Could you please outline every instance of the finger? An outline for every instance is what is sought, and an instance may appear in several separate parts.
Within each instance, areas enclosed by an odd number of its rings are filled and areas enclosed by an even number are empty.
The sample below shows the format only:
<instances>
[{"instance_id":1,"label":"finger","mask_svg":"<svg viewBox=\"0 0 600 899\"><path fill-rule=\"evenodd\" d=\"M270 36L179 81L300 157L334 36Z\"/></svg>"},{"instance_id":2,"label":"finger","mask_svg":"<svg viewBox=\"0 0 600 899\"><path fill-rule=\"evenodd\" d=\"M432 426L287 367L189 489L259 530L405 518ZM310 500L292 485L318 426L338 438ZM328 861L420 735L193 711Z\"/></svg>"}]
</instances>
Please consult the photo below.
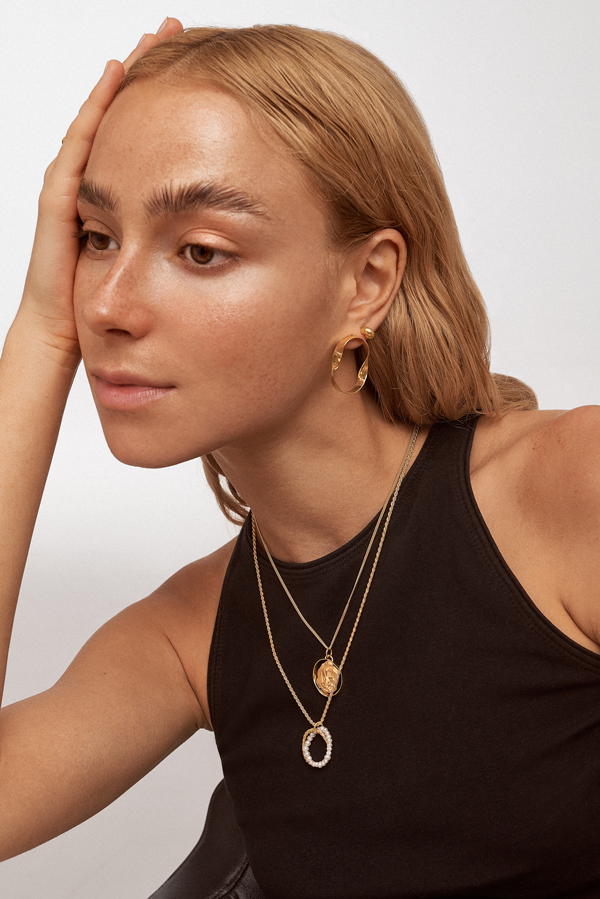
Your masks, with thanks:
<instances>
[{"instance_id":1,"label":"finger","mask_svg":"<svg viewBox=\"0 0 600 899\"><path fill-rule=\"evenodd\" d=\"M120 84L124 73L122 64L116 60L109 60L102 76L81 108L76 118L71 124L63 141L62 147L55 161L52 172L63 172L66 165L73 171L80 173L84 168L97 130L101 120L113 99Z\"/></svg>"},{"instance_id":2,"label":"finger","mask_svg":"<svg viewBox=\"0 0 600 899\"><path fill-rule=\"evenodd\" d=\"M131 66L138 59L148 50L177 33L183 30L183 25L179 20L173 17L167 17L155 34L144 34L136 47L122 63L126 72Z\"/></svg>"}]
</instances>

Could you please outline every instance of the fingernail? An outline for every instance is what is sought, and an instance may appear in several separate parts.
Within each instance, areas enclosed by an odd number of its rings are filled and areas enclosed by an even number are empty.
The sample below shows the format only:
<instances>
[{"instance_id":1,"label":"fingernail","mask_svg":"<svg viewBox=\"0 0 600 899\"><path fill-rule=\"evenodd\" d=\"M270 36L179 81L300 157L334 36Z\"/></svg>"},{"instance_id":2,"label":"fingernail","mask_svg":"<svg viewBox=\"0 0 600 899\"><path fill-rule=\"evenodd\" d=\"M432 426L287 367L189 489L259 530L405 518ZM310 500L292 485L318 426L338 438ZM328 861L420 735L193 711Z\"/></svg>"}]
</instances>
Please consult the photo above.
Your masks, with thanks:
<instances>
[{"instance_id":1,"label":"fingernail","mask_svg":"<svg viewBox=\"0 0 600 899\"><path fill-rule=\"evenodd\" d=\"M136 46L139 47L144 40L146 36L146 34L143 34L138 43Z\"/></svg>"},{"instance_id":2,"label":"fingernail","mask_svg":"<svg viewBox=\"0 0 600 899\"><path fill-rule=\"evenodd\" d=\"M168 23L168 18L169 17L165 18L158 30L157 33L157 35L161 33L167 25Z\"/></svg>"}]
</instances>

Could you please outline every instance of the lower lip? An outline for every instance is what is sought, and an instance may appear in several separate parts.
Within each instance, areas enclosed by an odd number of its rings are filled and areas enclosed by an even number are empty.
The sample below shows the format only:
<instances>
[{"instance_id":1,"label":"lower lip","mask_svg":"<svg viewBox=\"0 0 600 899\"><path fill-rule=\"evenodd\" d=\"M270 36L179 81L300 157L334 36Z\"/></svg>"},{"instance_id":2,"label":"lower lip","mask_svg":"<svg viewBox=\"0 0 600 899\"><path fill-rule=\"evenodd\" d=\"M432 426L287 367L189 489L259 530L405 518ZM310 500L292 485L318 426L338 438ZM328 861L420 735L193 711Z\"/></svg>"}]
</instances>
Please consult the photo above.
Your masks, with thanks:
<instances>
[{"instance_id":1,"label":"lower lip","mask_svg":"<svg viewBox=\"0 0 600 899\"><path fill-rule=\"evenodd\" d=\"M143 385L125 385L112 383L95 376L94 381L94 392L101 405L108 409L129 410L143 406L156 401L171 393L176 388L170 387L159 387Z\"/></svg>"}]
</instances>

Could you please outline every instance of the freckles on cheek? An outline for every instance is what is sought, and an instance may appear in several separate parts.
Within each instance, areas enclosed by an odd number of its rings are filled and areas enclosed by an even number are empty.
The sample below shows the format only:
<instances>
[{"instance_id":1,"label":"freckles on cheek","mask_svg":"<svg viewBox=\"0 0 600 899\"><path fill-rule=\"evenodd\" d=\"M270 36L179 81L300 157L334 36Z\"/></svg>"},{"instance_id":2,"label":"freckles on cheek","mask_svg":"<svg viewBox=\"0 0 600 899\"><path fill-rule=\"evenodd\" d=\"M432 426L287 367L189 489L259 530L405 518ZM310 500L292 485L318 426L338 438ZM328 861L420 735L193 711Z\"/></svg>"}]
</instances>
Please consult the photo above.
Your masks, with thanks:
<instances>
[{"instance_id":1,"label":"freckles on cheek","mask_svg":"<svg viewBox=\"0 0 600 899\"><path fill-rule=\"evenodd\" d=\"M101 285L106 275L106 269L97 265L93 266L83 253L79 257L75 271L73 290L73 303L76 315L80 314L87 300L92 297Z\"/></svg>"},{"instance_id":2,"label":"freckles on cheek","mask_svg":"<svg viewBox=\"0 0 600 899\"><path fill-rule=\"evenodd\" d=\"M168 303L178 323L178 327L182 334L188 337L196 336L204 341L212 338L238 340L258 330L271 315L272 308L272 292L262 283L257 285L245 271L236 277L219 279L205 287L201 284L198 290L189 292L184 296L173 294Z\"/></svg>"},{"instance_id":3,"label":"freckles on cheek","mask_svg":"<svg viewBox=\"0 0 600 899\"><path fill-rule=\"evenodd\" d=\"M173 344L173 353L188 360L194 370L193 381L200 380L204 389L215 390L225 403L238 402L245 396L250 404L280 383L285 371L293 369L294 362L289 360L290 349L297 349L304 338L294 333L294 326L285 315L275 318L270 298L250 296L244 296L243 301L215 303L207 314L187 316L180 329L181 342Z\"/></svg>"}]
</instances>

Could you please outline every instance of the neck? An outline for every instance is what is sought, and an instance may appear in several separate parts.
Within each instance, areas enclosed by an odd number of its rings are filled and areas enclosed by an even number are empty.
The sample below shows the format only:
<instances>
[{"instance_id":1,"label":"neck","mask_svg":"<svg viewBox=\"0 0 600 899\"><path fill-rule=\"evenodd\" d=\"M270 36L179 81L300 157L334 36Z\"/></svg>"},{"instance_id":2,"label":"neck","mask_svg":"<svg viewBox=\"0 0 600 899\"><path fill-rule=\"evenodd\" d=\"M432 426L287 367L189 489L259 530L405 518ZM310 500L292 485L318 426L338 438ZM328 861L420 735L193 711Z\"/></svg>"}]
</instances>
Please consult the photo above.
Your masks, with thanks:
<instances>
[{"instance_id":1,"label":"neck","mask_svg":"<svg viewBox=\"0 0 600 899\"><path fill-rule=\"evenodd\" d=\"M396 477L412 433L412 426L385 422L371 396L359 394L352 396L328 397L325 404L314 403L302 413L298 411L269 435L240 446L225 447L214 453L220 467L252 510L272 554L282 561L303 562L318 558L340 547L361 530L379 511ZM426 435L421 432L411 462L416 456ZM338 407L333 415L332 405Z\"/></svg>"}]
</instances>

